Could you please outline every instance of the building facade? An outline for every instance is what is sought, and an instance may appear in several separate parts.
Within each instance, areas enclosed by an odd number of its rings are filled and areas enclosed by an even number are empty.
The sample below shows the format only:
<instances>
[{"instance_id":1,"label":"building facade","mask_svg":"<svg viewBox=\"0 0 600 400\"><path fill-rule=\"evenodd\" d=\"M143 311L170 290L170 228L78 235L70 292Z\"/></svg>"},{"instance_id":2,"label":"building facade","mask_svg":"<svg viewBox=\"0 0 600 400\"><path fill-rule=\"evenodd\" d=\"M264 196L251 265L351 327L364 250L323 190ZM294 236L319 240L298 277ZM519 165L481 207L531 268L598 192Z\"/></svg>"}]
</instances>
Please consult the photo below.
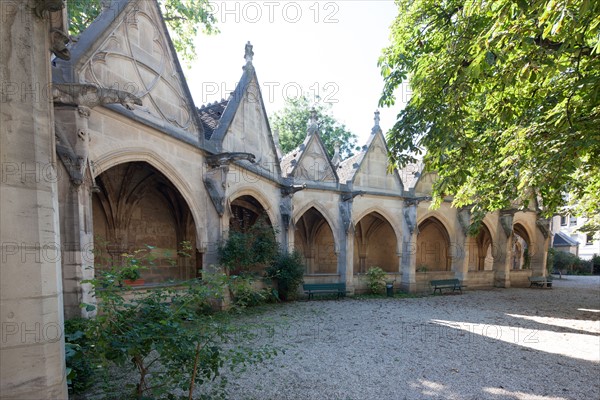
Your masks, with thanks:
<instances>
[{"instance_id":1,"label":"building facade","mask_svg":"<svg viewBox=\"0 0 600 400\"><path fill-rule=\"evenodd\" d=\"M62 328L64 319L87 314L78 305L95 302L83 280L92 277L102 258L117 261L122 253L151 244L159 250L178 248L183 240L192 244L194 254L190 258L177 257L143 273L147 284L159 284L171 279L189 279L218 262L217 246L230 230L261 218L276 228L278 242L287 248L300 250L305 262L305 282L345 282L351 294L365 289L364 273L372 266L382 267L397 287L412 292L429 290L430 279L458 278L471 288L523 286L530 275L545 275L545 264L550 235L549 223L532 210L508 210L487 215L477 237L466 234L471 218L469 209L455 209L447 198L438 210L429 208L434 174L421 172L417 165L387 173L387 148L377 111L368 141L357 154L345 160L329 157L320 138L318 120L307 121L306 140L291 153L283 155L270 128L253 62L252 45L246 44L241 81L227 100L195 107L158 6L154 1L114 0L68 50L65 46L66 14L60 3L29 0L3 11L13 24L2 24L2 51L2 81L4 85L2 96L2 270L1 288L3 336L1 352L2 395L7 398L65 398L64 338L52 332L52 326Z\"/></svg>"}]
</instances>

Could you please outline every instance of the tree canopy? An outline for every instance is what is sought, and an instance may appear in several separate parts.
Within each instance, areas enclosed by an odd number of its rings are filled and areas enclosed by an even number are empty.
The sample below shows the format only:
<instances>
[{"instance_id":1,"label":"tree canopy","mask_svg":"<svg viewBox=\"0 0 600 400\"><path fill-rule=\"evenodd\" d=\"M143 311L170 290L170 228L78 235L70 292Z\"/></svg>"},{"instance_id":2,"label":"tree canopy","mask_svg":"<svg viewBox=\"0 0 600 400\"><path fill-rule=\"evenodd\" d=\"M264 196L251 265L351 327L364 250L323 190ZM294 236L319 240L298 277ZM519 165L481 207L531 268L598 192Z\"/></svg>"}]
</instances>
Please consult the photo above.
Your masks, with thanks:
<instances>
[{"instance_id":1,"label":"tree canopy","mask_svg":"<svg viewBox=\"0 0 600 400\"><path fill-rule=\"evenodd\" d=\"M216 24L216 19L211 12L211 7L208 0L158 0L159 6L169 30L174 46L179 56L183 61L188 63L194 60L196 56L196 50L194 41L199 29L208 34L219 33ZM101 12L103 7L103 0L68 0L69 32L70 36L77 36L87 28Z\"/></svg>"},{"instance_id":2,"label":"tree canopy","mask_svg":"<svg viewBox=\"0 0 600 400\"><path fill-rule=\"evenodd\" d=\"M397 0L398 16L391 28L391 44L383 50L379 63L385 83L380 105L394 105L394 91L403 83L408 83L413 94L406 107L398 114L396 123L387 135L391 165L397 167L405 164L421 153L427 169L437 171L439 178L435 184L433 194L437 205L445 195L452 195L456 206L472 205L475 216L481 218L485 212L508 208L524 208L533 204L545 216L565 211L568 196L578 205L571 212L598 218L600 205L600 2L587 0L493 0Z\"/></svg>"},{"instance_id":3,"label":"tree canopy","mask_svg":"<svg viewBox=\"0 0 600 400\"><path fill-rule=\"evenodd\" d=\"M304 141L306 137L307 126L310 119L312 110L315 109L320 136L328 152L330 157L334 155L334 146L337 141L340 146L340 156L344 158L351 156L356 149L357 136L348 130L345 125L337 121L331 114L331 104L320 102L312 103L306 95L292 98L287 98L283 109L275 113L271 119L271 127L279 131L279 136L280 146L283 153L288 153Z\"/></svg>"}]
</instances>

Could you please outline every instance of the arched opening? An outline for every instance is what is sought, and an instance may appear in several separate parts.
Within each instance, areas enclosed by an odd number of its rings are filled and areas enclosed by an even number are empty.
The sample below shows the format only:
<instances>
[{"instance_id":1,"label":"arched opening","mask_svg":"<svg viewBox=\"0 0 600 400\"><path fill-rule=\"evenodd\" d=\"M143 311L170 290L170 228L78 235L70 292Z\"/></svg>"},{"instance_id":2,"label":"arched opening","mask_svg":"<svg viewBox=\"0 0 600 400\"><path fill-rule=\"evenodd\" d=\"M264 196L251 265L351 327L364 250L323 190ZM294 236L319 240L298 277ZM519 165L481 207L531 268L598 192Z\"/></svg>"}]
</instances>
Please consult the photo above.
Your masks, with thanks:
<instances>
[{"instance_id":1,"label":"arched opening","mask_svg":"<svg viewBox=\"0 0 600 400\"><path fill-rule=\"evenodd\" d=\"M230 230L240 232L246 232L259 221L272 227L272 224L265 209L259 201L252 196L248 195L244 195L234 199L231 203L231 217L229 223Z\"/></svg>"},{"instance_id":2,"label":"arched opening","mask_svg":"<svg viewBox=\"0 0 600 400\"><path fill-rule=\"evenodd\" d=\"M529 236L524 226L517 222L513 227L512 257L511 268L515 270L527 269L530 268L530 253L529 249L531 244Z\"/></svg>"},{"instance_id":3,"label":"arched opening","mask_svg":"<svg viewBox=\"0 0 600 400\"><path fill-rule=\"evenodd\" d=\"M110 168L96 177L97 190L93 196L93 215L95 242L95 268L104 269L123 265L124 259L123 255L137 252L146 268L141 270L141 277L146 284L159 283L171 280L184 280L199 277L202 254L196 251L196 226L190 208L174 185L157 169L145 162L128 162Z\"/></svg>"},{"instance_id":4,"label":"arched opening","mask_svg":"<svg viewBox=\"0 0 600 400\"><path fill-rule=\"evenodd\" d=\"M397 239L393 228L386 218L376 212L372 212L363 217L356 226L355 231L354 254L354 274L367 272L370 267L379 267L387 272L399 272L399 259L397 253Z\"/></svg>"},{"instance_id":5,"label":"arched opening","mask_svg":"<svg viewBox=\"0 0 600 400\"><path fill-rule=\"evenodd\" d=\"M470 264L475 266L474 270L481 271L492 270L493 266L492 237L490 232L486 225L482 224L478 234L474 239L475 245L470 248Z\"/></svg>"},{"instance_id":6,"label":"arched opening","mask_svg":"<svg viewBox=\"0 0 600 400\"><path fill-rule=\"evenodd\" d=\"M417 271L421 270L430 271L449 271L451 266L449 254L450 239L446 229L442 223L436 217L429 217L418 226L417 245L417 252L416 263Z\"/></svg>"},{"instance_id":7,"label":"arched opening","mask_svg":"<svg viewBox=\"0 0 600 400\"><path fill-rule=\"evenodd\" d=\"M310 274L333 274L337 273L337 256L335 253L335 243L332 229L327 221L319 211L312 207L301 216L296 224L295 235L295 247L302 255L305 262L305 273Z\"/></svg>"}]
</instances>

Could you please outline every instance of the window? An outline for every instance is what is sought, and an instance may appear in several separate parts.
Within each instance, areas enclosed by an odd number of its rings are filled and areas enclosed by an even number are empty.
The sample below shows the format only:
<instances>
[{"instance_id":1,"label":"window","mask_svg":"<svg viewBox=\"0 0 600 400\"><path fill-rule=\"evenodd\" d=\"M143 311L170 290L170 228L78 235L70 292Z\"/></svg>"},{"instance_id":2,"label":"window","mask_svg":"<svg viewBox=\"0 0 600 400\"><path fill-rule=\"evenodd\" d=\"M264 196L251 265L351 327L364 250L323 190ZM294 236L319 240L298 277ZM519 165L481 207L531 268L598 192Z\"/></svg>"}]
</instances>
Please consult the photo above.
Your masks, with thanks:
<instances>
[{"instance_id":1,"label":"window","mask_svg":"<svg viewBox=\"0 0 600 400\"><path fill-rule=\"evenodd\" d=\"M570 222L569 222L571 226L573 226L577 224L577 218L573 216L570 217Z\"/></svg>"},{"instance_id":2,"label":"window","mask_svg":"<svg viewBox=\"0 0 600 400\"><path fill-rule=\"evenodd\" d=\"M566 226L567 224L567 217L565 216L561 216L560 219L560 225L562 226Z\"/></svg>"},{"instance_id":3,"label":"window","mask_svg":"<svg viewBox=\"0 0 600 400\"><path fill-rule=\"evenodd\" d=\"M592 245L593 243L593 234L587 233L586 236L586 245Z\"/></svg>"}]
</instances>

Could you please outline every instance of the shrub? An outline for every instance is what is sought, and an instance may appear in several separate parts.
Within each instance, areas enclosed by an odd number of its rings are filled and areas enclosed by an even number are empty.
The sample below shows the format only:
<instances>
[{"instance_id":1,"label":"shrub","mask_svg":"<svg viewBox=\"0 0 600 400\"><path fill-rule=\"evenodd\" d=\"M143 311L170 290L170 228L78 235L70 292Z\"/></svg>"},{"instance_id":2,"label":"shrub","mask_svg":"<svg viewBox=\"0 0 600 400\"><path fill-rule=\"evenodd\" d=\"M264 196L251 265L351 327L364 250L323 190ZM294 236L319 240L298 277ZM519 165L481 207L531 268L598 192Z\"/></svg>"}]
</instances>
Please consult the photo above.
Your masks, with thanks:
<instances>
[{"instance_id":1,"label":"shrub","mask_svg":"<svg viewBox=\"0 0 600 400\"><path fill-rule=\"evenodd\" d=\"M75 394L82 393L92 385L93 368L90 357L90 342L85 333L88 326L88 320L81 318L74 318L65 321L65 352L67 372L67 381L70 393Z\"/></svg>"},{"instance_id":2,"label":"shrub","mask_svg":"<svg viewBox=\"0 0 600 400\"><path fill-rule=\"evenodd\" d=\"M255 289L253 286L254 279L250 276L231 276L229 284L233 298L234 305L242 308L256 306L270 302L274 299L273 290L269 288L259 289Z\"/></svg>"},{"instance_id":3,"label":"shrub","mask_svg":"<svg viewBox=\"0 0 600 400\"><path fill-rule=\"evenodd\" d=\"M264 219L260 219L246 231L241 232L237 231L230 231L228 239L221 243L218 250L221 264L226 267L227 272L233 275L240 275L247 272L255 271L262 271L267 265L271 264L278 254L278 244L275 237L276 231Z\"/></svg>"},{"instance_id":4,"label":"shrub","mask_svg":"<svg viewBox=\"0 0 600 400\"><path fill-rule=\"evenodd\" d=\"M233 368L258 362L276 353L269 348L244 347L243 340L233 346L228 344L235 335L239 339L240 333L219 320L218 316L202 313L203 305L221 297L226 285L226 276L222 273L203 273L203 281L195 280L180 283L180 288L170 287L152 289L145 292L137 291L131 293L122 286L110 271L100 271L97 277L87 282L91 284L99 301L99 313L95 318L87 321L84 336L94 345L87 355L105 372L105 388L112 394L121 393L123 387L130 388L135 398L161 398L165 396L172 398L174 389L185 390L192 399L195 386L217 378L225 365ZM108 375L115 367L125 369L123 376L136 376L137 382L126 385L114 381ZM94 306L86 305L88 309Z\"/></svg>"},{"instance_id":5,"label":"shrub","mask_svg":"<svg viewBox=\"0 0 600 400\"><path fill-rule=\"evenodd\" d=\"M550 249L553 251L549 255L547 265L552 267L547 268L551 271L560 271L564 273L579 274L587 274L591 272L593 260L584 260L577 256L571 253Z\"/></svg>"},{"instance_id":6,"label":"shrub","mask_svg":"<svg viewBox=\"0 0 600 400\"><path fill-rule=\"evenodd\" d=\"M372 294L379 294L384 292L385 286L385 281L386 273L379 267L370 267L366 274L369 289Z\"/></svg>"},{"instance_id":7,"label":"shrub","mask_svg":"<svg viewBox=\"0 0 600 400\"><path fill-rule=\"evenodd\" d=\"M295 299L299 286L303 283L304 267L300 253L294 250L292 253L279 253L272 264L268 267L267 267L265 276L276 281L277 285L279 298L282 300Z\"/></svg>"},{"instance_id":8,"label":"shrub","mask_svg":"<svg viewBox=\"0 0 600 400\"><path fill-rule=\"evenodd\" d=\"M596 254L593 255L591 262L592 262L593 274L600 274L600 255Z\"/></svg>"}]
</instances>

